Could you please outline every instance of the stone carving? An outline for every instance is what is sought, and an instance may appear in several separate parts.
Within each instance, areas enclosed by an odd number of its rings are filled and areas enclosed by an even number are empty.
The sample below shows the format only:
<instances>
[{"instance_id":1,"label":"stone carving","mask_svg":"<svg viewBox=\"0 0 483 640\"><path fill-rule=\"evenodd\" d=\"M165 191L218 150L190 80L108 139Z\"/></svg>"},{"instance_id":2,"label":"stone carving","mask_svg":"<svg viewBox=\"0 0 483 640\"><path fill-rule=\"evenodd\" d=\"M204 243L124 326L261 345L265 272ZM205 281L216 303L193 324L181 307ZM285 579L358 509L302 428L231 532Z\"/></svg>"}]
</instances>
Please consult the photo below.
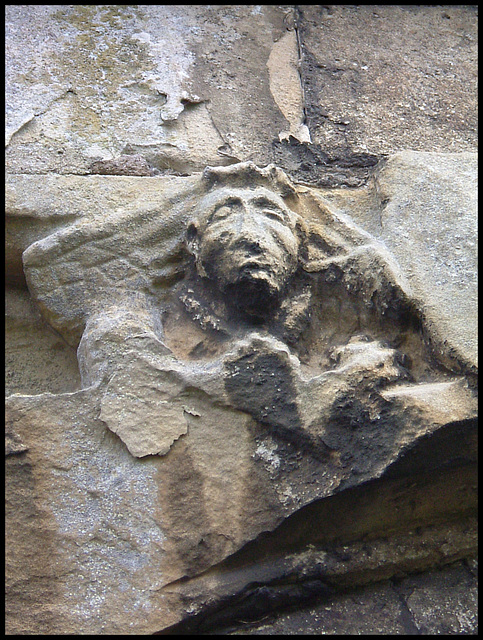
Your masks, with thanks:
<instances>
[{"instance_id":1,"label":"stone carving","mask_svg":"<svg viewBox=\"0 0 483 640\"><path fill-rule=\"evenodd\" d=\"M99 386L103 392L99 417L120 437L134 456L163 455L200 420L208 397L213 406L226 406L251 416L265 435L295 446L323 464L336 464L342 477L367 473L390 462L396 440L400 444L471 412L472 400L464 378L440 363L408 285L386 249L342 215L333 211L313 190L294 186L283 172L274 165L261 169L248 162L225 167L207 168L200 179L189 178L186 190L172 196L170 212L149 211L135 216L129 211L116 211L88 223L80 222L30 246L23 256L29 286L46 318L71 344L78 345L78 359L84 387Z\"/></svg>"},{"instance_id":2,"label":"stone carving","mask_svg":"<svg viewBox=\"0 0 483 640\"><path fill-rule=\"evenodd\" d=\"M115 634L125 630L128 610L139 632L163 629L204 608L212 598L243 591L248 583L296 582L334 567L348 569L337 553L326 557L319 540L367 535L465 510L471 504L473 480L456 468L453 475L440 474L441 467L472 458L475 409L471 370L440 346L437 335L388 250L314 190L293 184L280 169L243 163L184 177L85 176L76 197L104 192L107 205L30 245L22 256L29 289L44 317L77 351L83 389L68 394L12 395L8 402L10 433L26 448L38 479L32 490L43 497L37 519L17 506L25 485L13 476L11 510L23 545L30 550L32 538L42 550L35 571L50 578L53 565L61 606L55 598L55 627L98 631L107 619ZM375 565L382 576L414 561L412 534L404 560L375 546L353 554L373 580ZM265 541L283 560L253 562L253 547L263 552L262 533L272 532ZM434 563L434 536L419 542L429 562ZM239 552L245 559L241 570L221 566ZM302 551L292 557L292 541L300 535ZM442 545L443 553L453 558L455 543ZM12 574L23 576L24 562L18 561ZM9 455L9 463L22 462L21 455ZM350 566L351 576L360 571L360 564ZM33 599L44 604L44 591ZM417 493L406 489L416 481Z\"/></svg>"}]
</instances>

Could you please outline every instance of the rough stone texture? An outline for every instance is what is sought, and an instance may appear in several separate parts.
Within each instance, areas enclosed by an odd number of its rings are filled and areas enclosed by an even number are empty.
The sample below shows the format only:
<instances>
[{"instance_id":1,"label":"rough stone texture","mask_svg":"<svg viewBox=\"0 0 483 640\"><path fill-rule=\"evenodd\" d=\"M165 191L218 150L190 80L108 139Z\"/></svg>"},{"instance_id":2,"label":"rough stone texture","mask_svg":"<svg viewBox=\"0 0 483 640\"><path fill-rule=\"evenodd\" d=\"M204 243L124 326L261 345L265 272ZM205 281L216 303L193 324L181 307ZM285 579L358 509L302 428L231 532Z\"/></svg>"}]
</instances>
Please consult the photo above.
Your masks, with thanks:
<instances>
[{"instance_id":1,"label":"rough stone texture","mask_svg":"<svg viewBox=\"0 0 483 640\"><path fill-rule=\"evenodd\" d=\"M474 366L476 362L476 296L475 292L476 262L476 175L474 154L432 155L405 152L396 156L380 168L371 187L375 195L364 200L364 192L340 191L336 201L332 192L322 191L322 195L343 213L351 215L369 232L384 243L397 258L413 294L420 302L431 325L434 339L449 362L459 358ZM143 181L139 178L77 177L49 177L42 190L37 176L16 176L8 179L7 220L7 275L20 277L22 273L20 263L21 252L35 239L67 224L63 214L71 221L77 215L104 219L106 208L145 219L146 213L173 207L173 200L168 194L180 190L179 200L183 198L180 178L159 178ZM157 255L153 254L151 269L161 275L163 268ZM127 251L134 240L119 234L117 247L125 245ZM448 231L457 218L458 230L449 242ZM162 232L176 243L168 224ZM59 211L58 198L66 193ZM60 194L49 202L48 193ZM422 221L419 213L422 209L427 212ZM186 191L195 183L190 178ZM29 226L23 223L24 216L28 216ZM411 182L405 179L411 174Z\"/></svg>"},{"instance_id":2,"label":"rough stone texture","mask_svg":"<svg viewBox=\"0 0 483 640\"><path fill-rule=\"evenodd\" d=\"M145 214L150 211L152 216L173 205L169 200L169 192L174 190L180 198L180 181L173 177L165 177L165 179L140 180L140 178L128 176L107 176L93 175L85 177L71 176L61 176L53 174L45 176L27 175L7 175L6 182L6 274L7 282L16 285L26 286L22 263L22 254L28 246L56 231L67 227L78 218L106 217L106 212L141 211ZM191 184L190 179L186 179L183 184Z\"/></svg>"},{"instance_id":3,"label":"rough stone texture","mask_svg":"<svg viewBox=\"0 0 483 640\"><path fill-rule=\"evenodd\" d=\"M478 634L477 603L478 599L477 586L477 577L463 565L459 564L444 571L431 573L421 577L416 576L402 581L398 586L398 591L405 600L419 634L427 635L454 634L461 635Z\"/></svg>"},{"instance_id":4,"label":"rough stone texture","mask_svg":"<svg viewBox=\"0 0 483 640\"><path fill-rule=\"evenodd\" d=\"M376 186L382 204L380 236L406 273L413 289L424 303L425 313L429 321L437 327L437 340L441 351L447 350L449 359L455 354L477 368L477 252L476 248L477 226L477 154L416 154L406 152L390 158L377 175Z\"/></svg>"},{"instance_id":5,"label":"rough stone texture","mask_svg":"<svg viewBox=\"0 0 483 640\"><path fill-rule=\"evenodd\" d=\"M404 533L392 528L364 535L362 542L349 542L344 536L316 541L317 533L324 536L325 514L336 519L347 496L340 503L337 498L331 506L318 512L319 520L312 518L312 529L303 539L315 541L301 550L295 545L296 533L292 538L284 522L277 533L284 533L284 538L270 534L259 539L242 551L213 569L184 583L172 586L172 590L183 594L185 600L191 604L189 615L180 623L166 629L160 633L169 635L207 633L268 618L279 609L301 607L318 601L327 602L358 587L392 579L396 584L411 574L446 565L462 558L472 558L476 552L477 528L476 518L459 518L448 525L404 529ZM357 497L352 495L352 519L358 521ZM404 508L399 510L398 524L403 524L405 519ZM389 489L389 494L394 498L401 487ZM376 496L373 514L382 506ZM389 488L380 483L378 488L384 492ZM293 517L302 523L301 512ZM352 619L352 629L356 626L360 621ZM206 592L213 594L206 603ZM314 510L314 504L304 511ZM417 501L422 492L411 501ZM275 546L283 540L281 547Z\"/></svg>"},{"instance_id":6,"label":"rough stone texture","mask_svg":"<svg viewBox=\"0 0 483 640\"><path fill-rule=\"evenodd\" d=\"M186 173L214 165L250 160L263 165L273 160L302 180L318 185L363 185L380 157L407 148L423 151L452 152L476 150L476 6L437 7L302 6L295 10L289 6L127 6L11 5L7 7L7 167L14 173L89 173L93 161L117 161L122 154L142 155L150 170Z\"/></svg>"},{"instance_id":7,"label":"rough stone texture","mask_svg":"<svg viewBox=\"0 0 483 640\"><path fill-rule=\"evenodd\" d=\"M478 624L475 612L477 605L477 578L460 562L439 571L431 571L401 580L385 582L331 598L310 607L282 614L252 626L244 625L237 629L211 630L211 634L250 635L423 635L478 635Z\"/></svg>"},{"instance_id":8,"label":"rough stone texture","mask_svg":"<svg viewBox=\"0 0 483 640\"><path fill-rule=\"evenodd\" d=\"M103 160L92 163L89 168L92 174L109 175L128 175L147 176L154 175L154 170L150 168L146 160L139 154L133 155L125 155L113 160Z\"/></svg>"},{"instance_id":9,"label":"rough stone texture","mask_svg":"<svg viewBox=\"0 0 483 640\"><path fill-rule=\"evenodd\" d=\"M75 350L71 347L43 320L36 307L25 290L8 288L6 292L6 311L5 330L7 338L5 346L5 389L7 395L14 393L32 394L45 392L60 393L78 390L81 384L78 364Z\"/></svg>"},{"instance_id":10,"label":"rough stone texture","mask_svg":"<svg viewBox=\"0 0 483 640\"><path fill-rule=\"evenodd\" d=\"M40 634L49 632L78 634L94 629L96 633L128 633L132 627L125 618L108 620L103 613L113 600L125 611L142 611L144 617L150 594L149 587L157 588L164 536L155 519L157 484L147 480L157 474L152 462L133 466L134 458L127 453L125 458L115 441L107 448L99 446L106 435L97 422L95 406L86 401L85 391L76 394L56 395L47 394L13 399L7 422L21 440L26 439L30 446L29 452L8 456L7 461L7 525L6 529L7 575L9 632L24 634ZM135 497L134 512L127 506L130 495Z\"/></svg>"},{"instance_id":11,"label":"rough stone texture","mask_svg":"<svg viewBox=\"0 0 483 640\"><path fill-rule=\"evenodd\" d=\"M476 547L475 260L475 200L476 6L150 6L8 5L7 10L7 355L6 502L7 516L7 634L133 634L203 632L325 599L324 608L275 627L341 633L377 632L392 633L474 633L474 578L462 566L418 578L411 574L474 556ZM203 215L229 216L209 235ZM239 162L274 163L292 175L295 185L279 170ZM361 627L347 616L352 606L365 612ZM389 579L393 581L353 594L354 588Z\"/></svg>"},{"instance_id":12,"label":"rough stone texture","mask_svg":"<svg viewBox=\"0 0 483 640\"><path fill-rule=\"evenodd\" d=\"M361 582L450 561L474 552L476 541L475 525L462 519L463 526L427 527L428 521L463 516L474 509L474 472L407 475L374 487L374 492L361 500L362 488L325 512L300 514L302 522L312 517L311 533L294 546L294 537L280 529L278 541L254 541L253 550L242 556L242 571L233 559L226 569L215 565L250 537L265 530L280 503L273 491L273 468L266 469L263 452L252 436L255 426L246 415L221 408L214 411L200 395L197 413L210 419L191 415L189 436L178 440L169 455L136 459L99 418L99 394L93 389L69 394L25 396L11 396L7 403L7 426L17 449L7 459L7 612L10 629L23 634L61 630L66 633L152 633L170 626L209 604L242 592L249 584L313 579L347 587L361 576ZM349 541L356 539L370 531L368 542L336 543L342 532ZM395 529L404 529L385 543L377 537ZM408 538L406 530L410 522L417 532ZM313 542L297 554L293 552L308 541ZM326 527L327 522L334 522L333 534ZM362 529L354 531L354 516ZM300 532L300 527L294 522L293 533ZM288 541L287 551L279 542ZM347 513L347 524L339 518Z\"/></svg>"},{"instance_id":13,"label":"rough stone texture","mask_svg":"<svg viewBox=\"0 0 483 640\"><path fill-rule=\"evenodd\" d=\"M325 152L350 159L352 155L366 153L382 156L404 149L418 151L447 152L475 151L477 147L476 72L477 34L477 6L378 6L372 5L338 6L308 5L297 8L302 56L302 74L307 122L313 142Z\"/></svg>"},{"instance_id":14,"label":"rough stone texture","mask_svg":"<svg viewBox=\"0 0 483 640\"><path fill-rule=\"evenodd\" d=\"M88 173L92 162L116 159L123 154L141 154L150 165L159 170L190 172L211 164L219 165L250 158L262 163L270 160L270 144L284 130L296 133L301 119L301 97L300 78L293 72L296 49L293 35L278 43L288 31L283 18L292 9L274 6L131 6L9 5L7 9L7 166L11 173ZM283 54L270 59L274 41ZM281 69L287 69L292 75L287 77ZM276 103L283 101L281 111Z\"/></svg>"},{"instance_id":15,"label":"rough stone texture","mask_svg":"<svg viewBox=\"0 0 483 640\"><path fill-rule=\"evenodd\" d=\"M396 259L408 280L413 295L419 299L427 319L434 329L433 340L449 366L453 357L466 361L471 368L477 366L477 153L440 154L405 151L394 155L380 165L365 189L357 190L325 190L320 193L341 211L349 215L373 236L382 241Z\"/></svg>"},{"instance_id":16,"label":"rough stone texture","mask_svg":"<svg viewBox=\"0 0 483 640\"><path fill-rule=\"evenodd\" d=\"M257 469L250 457L255 450L248 417L228 409L209 408L203 398L198 399L200 418L190 413L190 439L180 440L168 457L150 456L141 461L130 454L123 444L98 418L100 405L91 391L60 395L10 396L7 424L15 442L26 443L16 455L9 455L7 498L7 561L9 602L7 609L10 630L20 634L53 631L69 633L151 633L177 621L184 607L176 593L171 598L169 584L212 565L241 545L249 531L262 531L276 501L267 485L261 496L264 468ZM23 524L29 513L43 515L28 519L28 527Z\"/></svg>"},{"instance_id":17,"label":"rough stone texture","mask_svg":"<svg viewBox=\"0 0 483 640\"><path fill-rule=\"evenodd\" d=\"M359 635L386 634L390 635L407 634L406 627L403 622L402 607L398 597L389 585L367 587L363 592L352 593L316 607L305 609L281 616L274 621L232 632L232 635L244 634L269 635L275 634L288 635L318 635L322 633L326 635Z\"/></svg>"},{"instance_id":18,"label":"rough stone texture","mask_svg":"<svg viewBox=\"0 0 483 640\"><path fill-rule=\"evenodd\" d=\"M28 458L39 498L31 498L36 508L47 510L52 518L49 528L63 574L82 576L86 586L74 589L69 580L42 574L46 584L54 579L58 595L42 603L50 617L41 623L36 614L22 615L9 605L11 629L76 629L83 633L119 633L128 620L133 633L154 633L205 615L210 605L244 592L248 584L304 576L311 583L294 594L290 588L277 592L274 603L295 602L322 589L317 571L322 557L324 580L353 581L358 572L385 578L408 566L413 570L468 554L473 547L472 535L451 533L443 555L433 556L439 534L430 534L417 553L414 540L384 551L380 541L369 554L356 547L348 556L359 559L341 574L340 550L331 557L309 531L298 541L296 557L284 554L257 578L253 577L265 564L257 558L227 583L225 570L216 568L264 532L275 532L301 509L381 478L398 507L381 509L364 520L359 499L359 535L380 535L380 528L426 526L451 517L466 517L473 510L475 401L463 360L456 376L422 339L420 318L405 277L381 244L307 188L293 187L281 171L244 164L207 171L202 176L157 178L94 176L72 179L79 190L103 180L105 198L121 184L130 196L125 206L81 217L24 250L23 263L31 293L49 322L77 352L84 391L68 394L12 395L8 402L11 423L10 452ZM263 260L269 260L271 229L290 258L279 260L279 278L292 277L287 297L295 303L259 309L234 296L236 313L199 269L231 287L229 272L221 280L209 263L218 237L236 243L248 243L255 230L259 242L267 242ZM206 221L228 208L231 213L212 229ZM232 229L233 212L229 207L249 207ZM252 188L257 181L285 192L285 200L265 187ZM299 234L304 250L297 256L293 232ZM106 514L104 505L120 499L123 504ZM316 553L299 551L310 541L318 546ZM341 536L343 518L329 516ZM291 218L282 232L279 217L284 211ZM107 479L122 466L116 487ZM233 248L232 264L247 257ZM85 607L96 603L96 617L86 615ZM12 562L23 553L11 542ZM356 531L352 523L345 533L353 543ZM147 525L159 531L153 539L146 535ZM400 491L405 485L409 501L404 505ZM145 181L156 194L148 200ZM282 550L284 537L271 547ZM9 588L16 604L17 586ZM456 465L459 474L444 470ZM218 253L216 266L226 259Z\"/></svg>"},{"instance_id":19,"label":"rough stone texture","mask_svg":"<svg viewBox=\"0 0 483 640\"><path fill-rule=\"evenodd\" d=\"M451 6L299 5L294 16L298 41L304 106L304 122L310 137L306 139L292 137L273 144L274 160L300 181L323 187L362 186L368 179L377 160L402 150L452 153L477 150L477 81L477 6Z\"/></svg>"}]
</instances>

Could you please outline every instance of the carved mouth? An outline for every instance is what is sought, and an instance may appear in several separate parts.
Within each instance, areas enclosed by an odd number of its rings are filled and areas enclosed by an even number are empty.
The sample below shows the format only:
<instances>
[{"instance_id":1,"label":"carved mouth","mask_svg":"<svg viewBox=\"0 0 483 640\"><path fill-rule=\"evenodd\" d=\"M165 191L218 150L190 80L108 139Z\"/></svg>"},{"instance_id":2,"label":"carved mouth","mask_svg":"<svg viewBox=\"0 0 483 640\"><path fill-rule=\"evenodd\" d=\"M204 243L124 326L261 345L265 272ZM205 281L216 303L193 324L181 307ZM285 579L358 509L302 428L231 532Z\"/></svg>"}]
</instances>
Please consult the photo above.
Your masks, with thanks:
<instances>
[{"instance_id":1,"label":"carved mouth","mask_svg":"<svg viewBox=\"0 0 483 640\"><path fill-rule=\"evenodd\" d=\"M261 261L257 261L250 259L242 264L239 271L239 276L238 280L244 279L247 276L258 274L266 274L270 276L274 275L272 267L266 263Z\"/></svg>"},{"instance_id":2,"label":"carved mouth","mask_svg":"<svg viewBox=\"0 0 483 640\"><path fill-rule=\"evenodd\" d=\"M233 305L239 308L249 315L260 317L265 317L279 303L279 292L272 282L265 269L261 270L258 264L255 269L249 269L240 274L236 282L229 286L226 291L228 297Z\"/></svg>"}]
</instances>

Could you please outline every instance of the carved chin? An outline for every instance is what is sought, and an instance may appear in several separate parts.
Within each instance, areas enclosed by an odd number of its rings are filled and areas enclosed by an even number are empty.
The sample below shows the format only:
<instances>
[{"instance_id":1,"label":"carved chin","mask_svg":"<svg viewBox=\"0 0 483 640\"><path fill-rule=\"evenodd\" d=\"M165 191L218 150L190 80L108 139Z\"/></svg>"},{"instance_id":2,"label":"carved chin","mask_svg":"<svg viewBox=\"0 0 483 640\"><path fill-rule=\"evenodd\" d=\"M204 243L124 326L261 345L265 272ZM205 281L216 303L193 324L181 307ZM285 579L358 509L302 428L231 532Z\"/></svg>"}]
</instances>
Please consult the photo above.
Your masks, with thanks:
<instances>
[{"instance_id":1,"label":"carved chin","mask_svg":"<svg viewBox=\"0 0 483 640\"><path fill-rule=\"evenodd\" d=\"M280 289L271 282L269 278L259 274L247 274L241 276L236 282L228 285L225 290L226 297L229 302L249 315L260 317L264 317L274 309L280 303Z\"/></svg>"}]
</instances>

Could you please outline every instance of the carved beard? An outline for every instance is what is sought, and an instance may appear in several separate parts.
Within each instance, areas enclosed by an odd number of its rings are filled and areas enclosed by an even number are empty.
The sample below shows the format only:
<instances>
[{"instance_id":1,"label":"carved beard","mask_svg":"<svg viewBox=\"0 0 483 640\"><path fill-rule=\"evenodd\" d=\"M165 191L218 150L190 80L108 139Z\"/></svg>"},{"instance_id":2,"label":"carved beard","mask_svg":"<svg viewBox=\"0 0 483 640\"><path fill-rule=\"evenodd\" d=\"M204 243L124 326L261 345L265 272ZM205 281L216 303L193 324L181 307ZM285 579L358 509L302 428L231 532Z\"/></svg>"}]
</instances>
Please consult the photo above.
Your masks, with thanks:
<instances>
[{"instance_id":1,"label":"carved beard","mask_svg":"<svg viewBox=\"0 0 483 640\"><path fill-rule=\"evenodd\" d=\"M225 294L228 302L233 306L250 316L261 319L270 314L273 310L279 306L281 295L281 291L274 286L270 281L259 274L244 273L233 283L228 284L225 289Z\"/></svg>"}]
</instances>

